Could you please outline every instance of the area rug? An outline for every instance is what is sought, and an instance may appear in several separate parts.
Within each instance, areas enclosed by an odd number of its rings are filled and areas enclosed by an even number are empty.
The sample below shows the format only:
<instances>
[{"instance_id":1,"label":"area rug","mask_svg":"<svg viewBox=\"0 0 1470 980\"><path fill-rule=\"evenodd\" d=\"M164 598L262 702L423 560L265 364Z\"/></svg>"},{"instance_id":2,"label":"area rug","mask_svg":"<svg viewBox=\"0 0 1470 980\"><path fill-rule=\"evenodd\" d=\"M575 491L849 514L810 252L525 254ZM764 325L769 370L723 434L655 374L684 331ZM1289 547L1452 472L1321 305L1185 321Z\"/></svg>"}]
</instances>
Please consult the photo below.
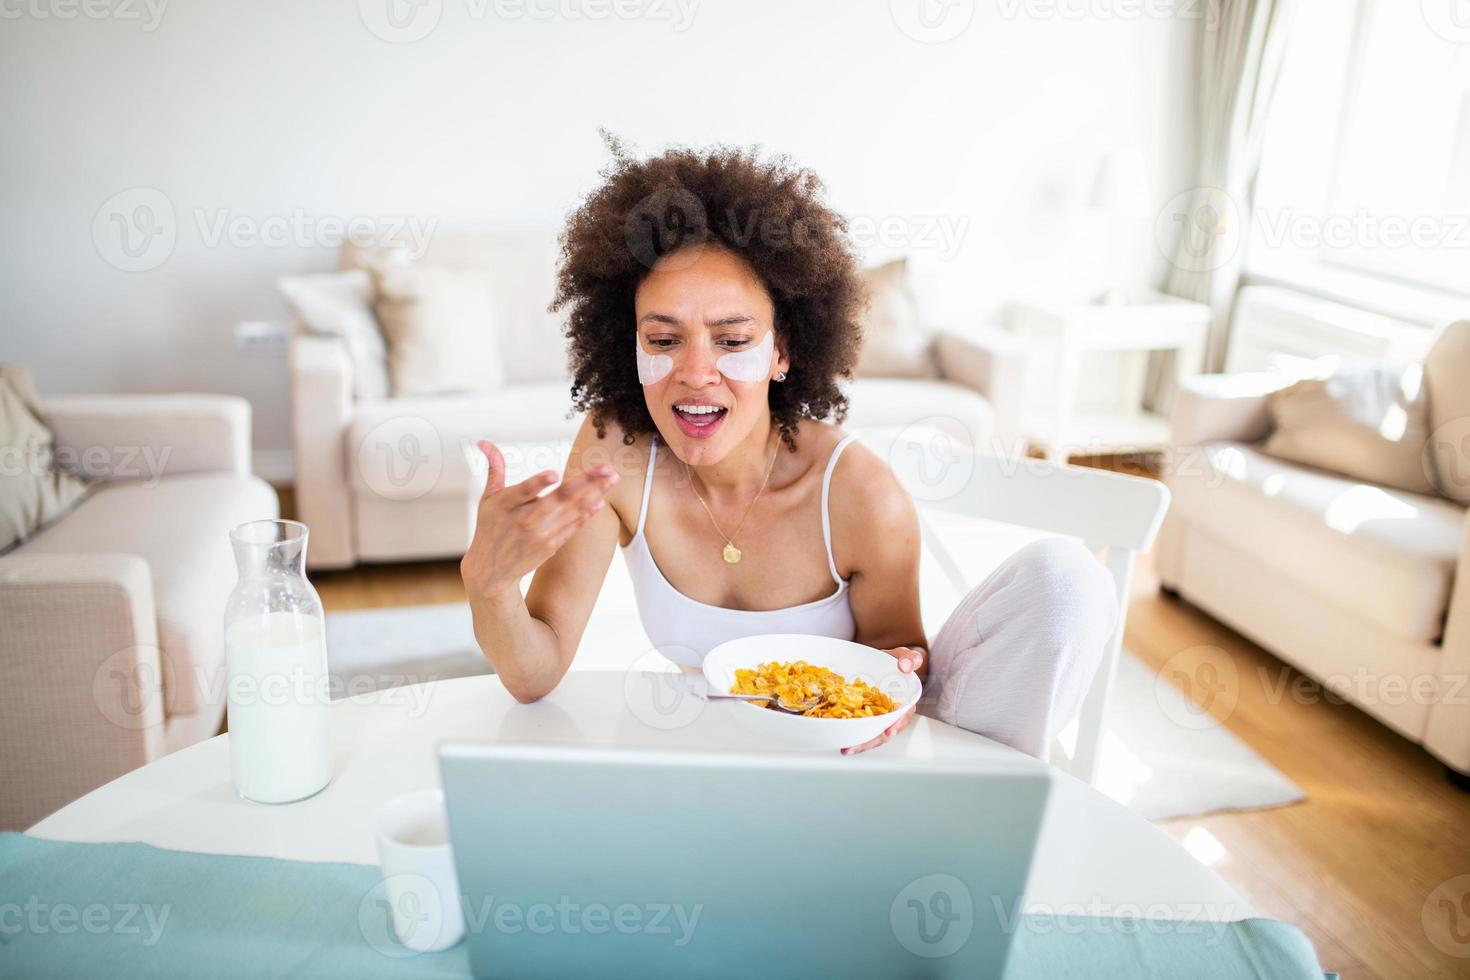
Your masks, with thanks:
<instances>
[{"instance_id":1,"label":"area rug","mask_svg":"<svg viewBox=\"0 0 1470 980\"><path fill-rule=\"evenodd\" d=\"M1306 798L1300 788L1222 726L1198 721L1198 712L1178 690L1158 680L1150 669L1125 650L1121 660L1100 764L1099 789L1148 819L1159 820L1226 810L1262 809L1296 802ZM401 684L486 673L489 668L474 639L468 606L462 603L341 612L327 616L328 656L336 692L343 696ZM579 652L572 669L628 669L649 646L633 613L608 610L594 613L588 632L603 639Z\"/></svg>"}]
</instances>

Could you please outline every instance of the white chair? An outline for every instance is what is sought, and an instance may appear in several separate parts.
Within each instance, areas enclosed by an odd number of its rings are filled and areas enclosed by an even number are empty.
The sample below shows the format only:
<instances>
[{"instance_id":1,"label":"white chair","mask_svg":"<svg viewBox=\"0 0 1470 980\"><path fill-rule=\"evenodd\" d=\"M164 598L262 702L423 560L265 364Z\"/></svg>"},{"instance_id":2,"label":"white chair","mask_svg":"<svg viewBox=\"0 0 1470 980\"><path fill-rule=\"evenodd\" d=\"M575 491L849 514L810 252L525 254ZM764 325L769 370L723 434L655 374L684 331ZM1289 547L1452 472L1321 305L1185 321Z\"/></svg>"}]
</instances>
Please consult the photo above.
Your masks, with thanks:
<instances>
[{"instance_id":1,"label":"white chair","mask_svg":"<svg viewBox=\"0 0 1470 980\"><path fill-rule=\"evenodd\" d=\"M1075 750L1063 768L1090 784L1095 781L1110 699L1122 648L1134 557L1151 546L1168 507L1170 493L1161 482L1104 471L1026 458L1004 458L978 454L942 443L938 453L948 455L941 480L936 483L935 443L911 429L898 434L865 431L863 440L885 457L902 483L918 503L926 546L959 596L979 582L961 569L961 561L934 526L936 513L950 513L1078 539L1104 563L1114 581L1121 616L1079 715Z\"/></svg>"}]
</instances>

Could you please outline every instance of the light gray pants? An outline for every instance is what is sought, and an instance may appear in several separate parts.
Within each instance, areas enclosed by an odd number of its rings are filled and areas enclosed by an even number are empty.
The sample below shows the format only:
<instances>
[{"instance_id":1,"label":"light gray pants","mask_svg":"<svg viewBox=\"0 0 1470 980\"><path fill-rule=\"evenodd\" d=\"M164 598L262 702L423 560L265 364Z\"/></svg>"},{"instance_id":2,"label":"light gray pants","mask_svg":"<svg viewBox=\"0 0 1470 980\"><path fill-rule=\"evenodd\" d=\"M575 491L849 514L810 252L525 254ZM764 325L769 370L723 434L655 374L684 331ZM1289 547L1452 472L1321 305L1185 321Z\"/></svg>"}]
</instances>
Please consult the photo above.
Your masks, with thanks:
<instances>
[{"instance_id":1,"label":"light gray pants","mask_svg":"<svg viewBox=\"0 0 1470 980\"><path fill-rule=\"evenodd\" d=\"M1118 611L1113 578L1082 545L1067 539L1042 539L1020 549L963 598L932 641L928 682L918 711L1044 759L1055 736L1077 714L1117 622Z\"/></svg>"}]
</instances>

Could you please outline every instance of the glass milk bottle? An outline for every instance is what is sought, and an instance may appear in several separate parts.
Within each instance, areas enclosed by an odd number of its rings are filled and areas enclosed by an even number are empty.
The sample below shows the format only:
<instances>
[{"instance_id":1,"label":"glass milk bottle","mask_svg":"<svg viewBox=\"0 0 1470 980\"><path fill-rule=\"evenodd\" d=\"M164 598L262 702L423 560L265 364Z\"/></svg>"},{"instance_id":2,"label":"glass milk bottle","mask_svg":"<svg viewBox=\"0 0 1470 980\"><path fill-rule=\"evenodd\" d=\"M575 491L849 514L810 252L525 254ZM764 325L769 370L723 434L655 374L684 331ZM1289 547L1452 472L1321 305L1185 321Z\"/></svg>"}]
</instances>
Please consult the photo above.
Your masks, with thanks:
<instances>
[{"instance_id":1,"label":"glass milk bottle","mask_svg":"<svg viewBox=\"0 0 1470 980\"><path fill-rule=\"evenodd\" d=\"M309 528L296 521L264 520L240 524L230 535L240 578L229 598L224 618L226 667L228 675L228 725L233 783L240 797L260 803L289 803L317 794L331 779L328 673L322 604L303 572Z\"/></svg>"}]
</instances>

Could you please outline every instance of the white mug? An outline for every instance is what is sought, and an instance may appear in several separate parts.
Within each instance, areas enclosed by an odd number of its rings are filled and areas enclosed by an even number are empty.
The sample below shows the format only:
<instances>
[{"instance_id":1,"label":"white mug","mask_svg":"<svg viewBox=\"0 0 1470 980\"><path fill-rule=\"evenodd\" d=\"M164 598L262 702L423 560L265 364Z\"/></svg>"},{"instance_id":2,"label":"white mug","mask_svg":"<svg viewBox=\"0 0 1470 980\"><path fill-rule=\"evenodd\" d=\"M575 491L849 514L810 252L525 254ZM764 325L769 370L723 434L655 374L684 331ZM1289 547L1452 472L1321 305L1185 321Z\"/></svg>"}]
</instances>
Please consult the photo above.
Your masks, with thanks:
<instances>
[{"instance_id":1,"label":"white mug","mask_svg":"<svg viewBox=\"0 0 1470 980\"><path fill-rule=\"evenodd\" d=\"M377 843L386 896L390 906L394 932L404 947L417 952L433 952L450 948L462 939L466 931L449 838L443 791L432 788L400 795L387 802L379 813Z\"/></svg>"}]
</instances>

